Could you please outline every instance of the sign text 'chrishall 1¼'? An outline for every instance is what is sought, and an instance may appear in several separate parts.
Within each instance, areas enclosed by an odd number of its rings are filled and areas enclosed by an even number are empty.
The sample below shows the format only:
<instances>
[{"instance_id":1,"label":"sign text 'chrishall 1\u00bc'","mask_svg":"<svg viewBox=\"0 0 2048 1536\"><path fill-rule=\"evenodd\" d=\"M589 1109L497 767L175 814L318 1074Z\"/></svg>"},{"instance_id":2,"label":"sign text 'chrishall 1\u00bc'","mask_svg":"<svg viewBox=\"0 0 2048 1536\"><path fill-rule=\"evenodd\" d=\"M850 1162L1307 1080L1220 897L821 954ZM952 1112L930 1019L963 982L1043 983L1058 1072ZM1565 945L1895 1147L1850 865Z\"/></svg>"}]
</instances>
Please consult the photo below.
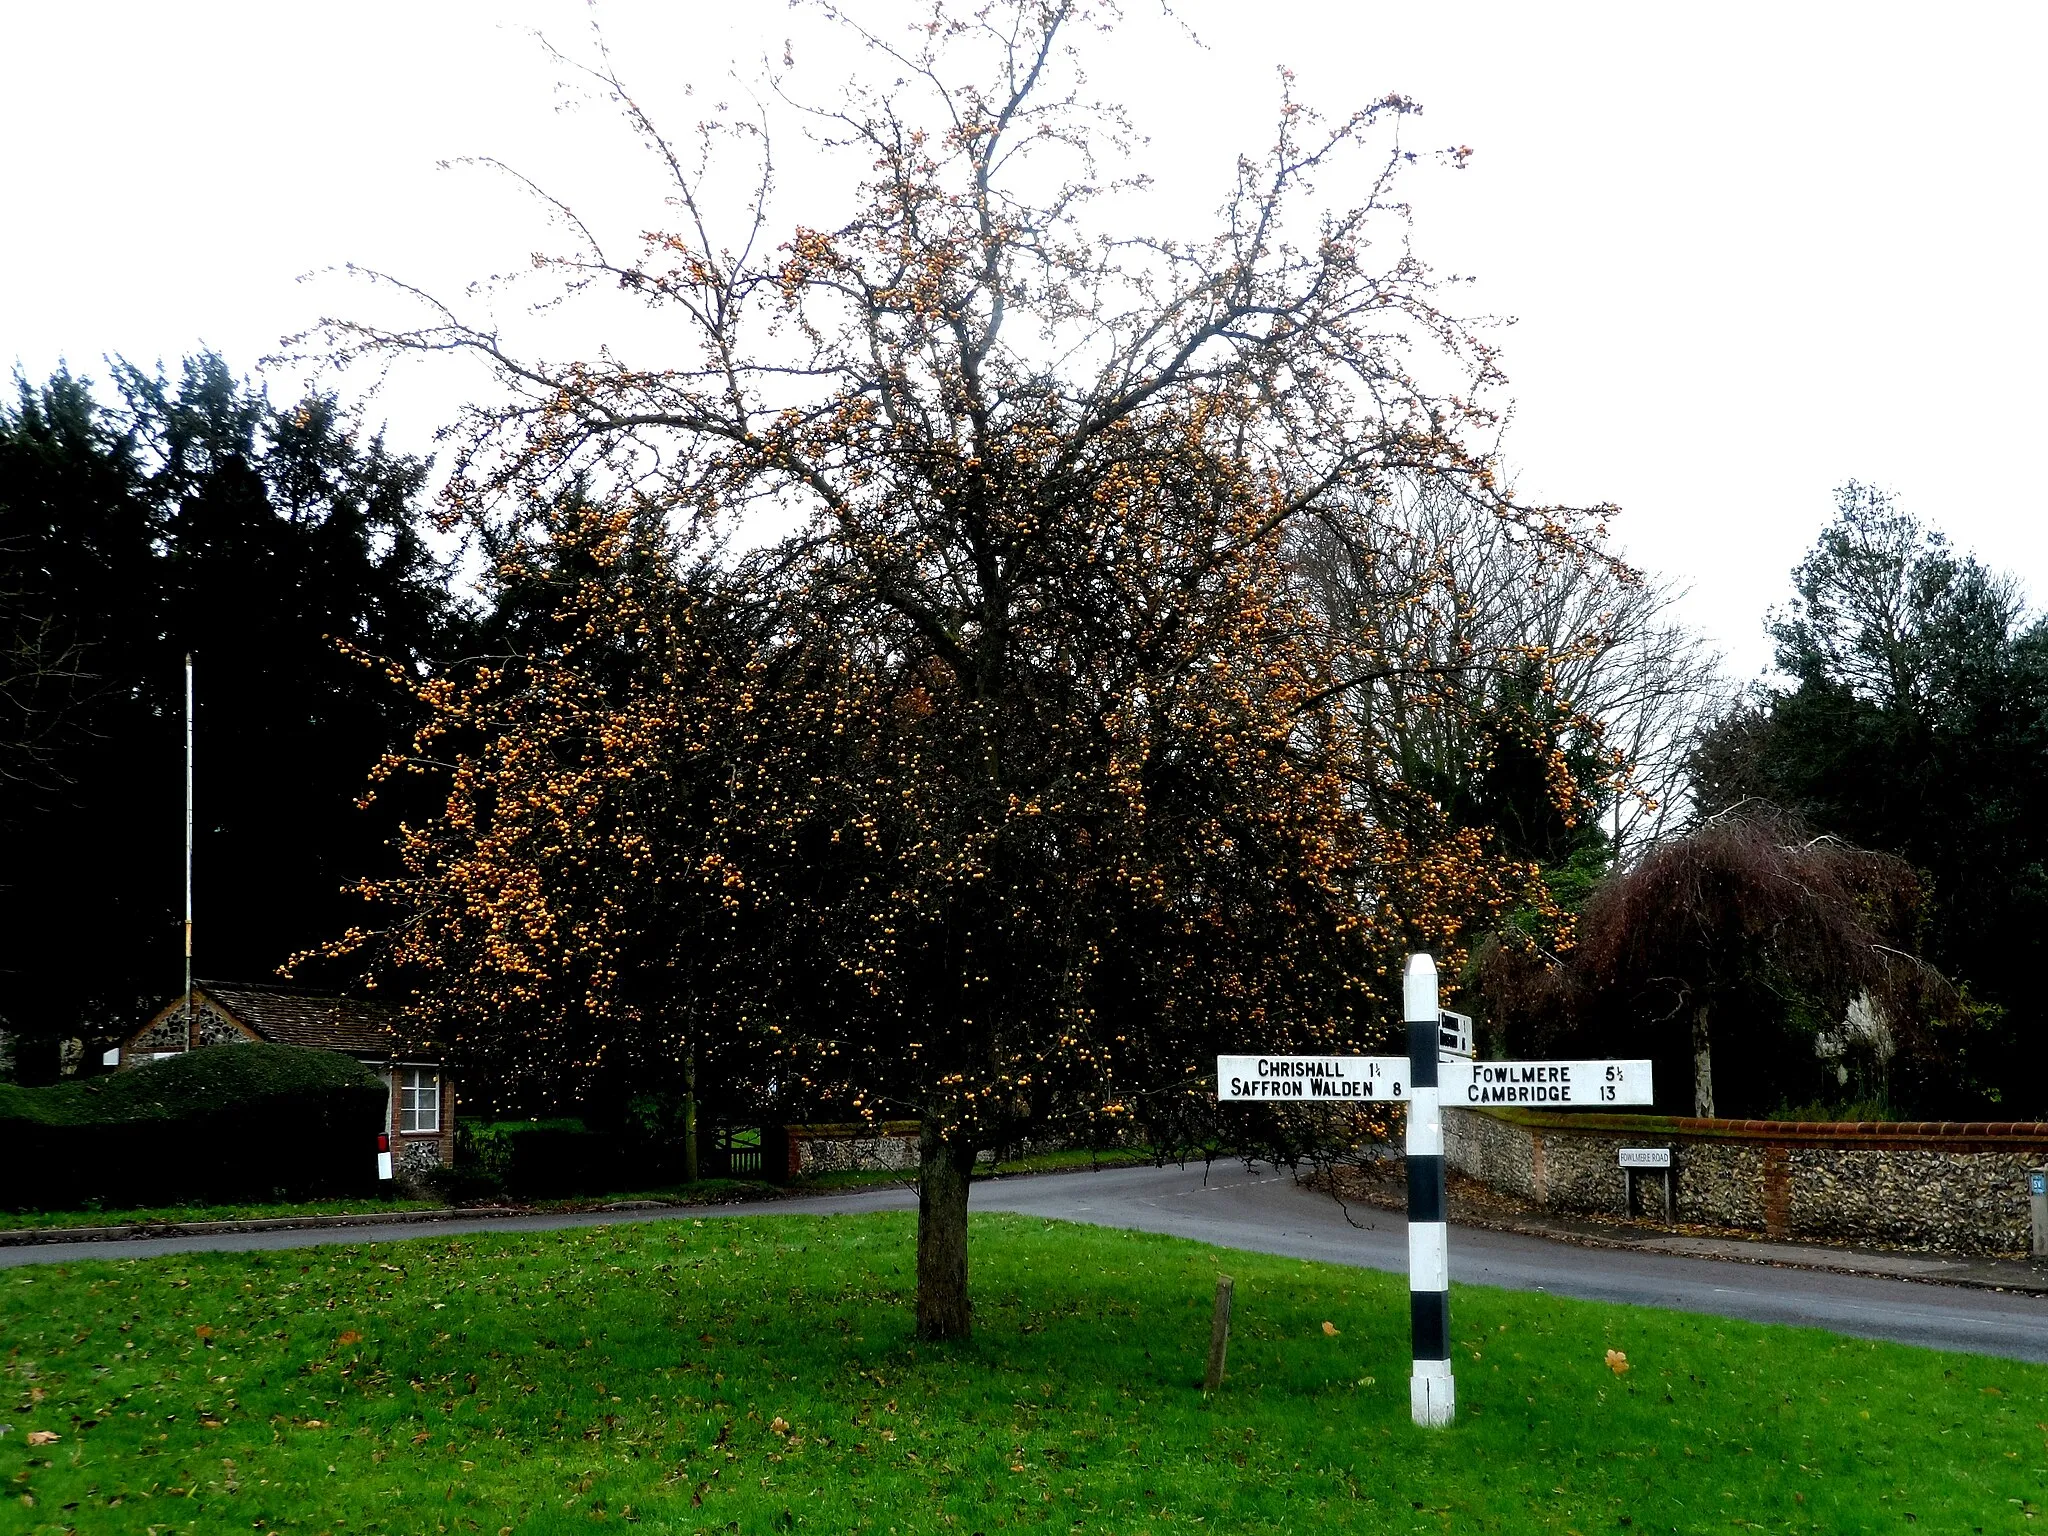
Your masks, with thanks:
<instances>
[{"instance_id":1,"label":"sign text 'chrishall 1\u00bc'","mask_svg":"<svg viewBox=\"0 0 2048 1536\"><path fill-rule=\"evenodd\" d=\"M1225 1101L1378 1101L1406 1099L1407 1058L1260 1056L1222 1056L1218 1058L1218 1099Z\"/></svg>"},{"instance_id":2,"label":"sign text 'chrishall 1\u00bc'","mask_svg":"<svg viewBox=\"0 0 2048 1536\"><path fill-rule=\"evenodd\" d=\"M1444 1060L1437 1066L1441 1103L1448 1105L1551 1107L1593 1107L1650 1104L1653 1100L1650 1062L1646 1060L1483 1062ZM1407 1099L1408 1061L1396 1058L1268 1056L1222 1056L1218 1058L1218 1099L1227 1102L1271 1101L1290 1102L1383 1101Z\"/></svg>"}]
</instances>

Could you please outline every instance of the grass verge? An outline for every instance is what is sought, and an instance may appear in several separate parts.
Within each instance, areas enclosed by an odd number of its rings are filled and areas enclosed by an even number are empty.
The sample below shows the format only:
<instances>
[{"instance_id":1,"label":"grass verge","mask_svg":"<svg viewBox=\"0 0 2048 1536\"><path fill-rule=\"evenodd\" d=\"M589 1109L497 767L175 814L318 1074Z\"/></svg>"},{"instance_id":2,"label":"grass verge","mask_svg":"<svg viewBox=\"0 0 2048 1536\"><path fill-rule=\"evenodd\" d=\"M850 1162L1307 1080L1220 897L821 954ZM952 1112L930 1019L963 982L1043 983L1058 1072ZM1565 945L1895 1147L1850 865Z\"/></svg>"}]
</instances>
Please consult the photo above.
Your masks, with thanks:
<instances>
[{"instance_id":1,"label":"grass verge","mask_svg":"<svg viewBox=\"0 0 2048 1536\"><path fill-rule=\"evenodd\" d=\"M393 1212L441 1208L445 1201L362 1198L350 1199L170 1206L124 1209L85 1209L46 1211L0 1212L0 1228L15 1230L136 1225L166 1225L208 1221L226 1221Z\"/></svg>"},{"instance_id":2,"label":"grass verge","mask_svg":"<svg viewBox=\"0 0 2048 1536\"><path fill-rule=\"evenodd\" d=\"M1003 1175L1049 1172L1064 1172L1154 1165L1155 1157L1151 1149L1139 1147L1107 1150L1073 1149L1049 1152L1012 1159L995 1164L991 1171Z\"/></svg>"},{"instance_id":3,"label":"grass verge","mask_svg":"<svg viewBox=\"0 0 2048 1536\"><path fill-rule=\"evenodd\" d=\"M37 1230L130 1225L175 1225L204 1222L353 1215L397 1214L449 1208L446 1200L357 1198L292 1202L198 1205L112 1210L79 1210L0 1213L0 1228ZM483 1203L541 1211L585 1209L614 1201L655 1200L684 1204L712 1204L744 1199L774 1198L789 1191L757 1180L707 1179L695 1183L644 1190L564 1198L525 1199L507 1196Z\"/></svg>"},{"instance_id":4,"label":"grass verge","mask_svg":"<svg viewBox=\"0 0 2048 1536\"><path fill-rule=\"evenodd\" d=\"M201 1222L394 1213L444 1208L448 1202L435 1199L390 1199L347 1199L119 1209L0 1212L0 1229L48 1229L133 1225L170 1225ZM797 1185L775 1185L756 1179L710 1178L691 1183L568 1198L524 1199L508 1195L487 1203L516 1205L537 1210L586 1208L609 1202L647 1199L686 1204L716 1203L903 1182L914 1178L914 1173L879 1170L858 1170L818 1175ZM1084 1149L1049 1153L1010 1160L979 1171L1006 1175L1151 1165L1152 1153L1141 1149L1094 1153Z\"/></svg>"},{"instance_id":5,"label":"grass verge","mask_svg":"<svg viewBox=\"0 0 2048 1536\"><path fill-rule=\"evenodd\" d=\"M977 1336L958 1346L919 1345L910 1337L911 1217L719 1217L649 1224L0 1271L0 1531L480 1532L546 1536L617 1520L660 1532L860 1532L969 1536L1006 1530L1295 1532L2020 1531L2048 1500L2048 1368L1662 1312L1468 1287L1454 1292L1460 1422L1430 1434L1408 1424L1405 1287L1400 1277L1216 1250L1172 1239L990 1215L973 1222ZM1218 1265L1237 1277L1237 1325L1225 1390L1205 1398L1198 1386Z\"/></svg>"},{"instance_id":6,"label":"grass verge","mask_svg":"<svg viewBox=\"0 0 2048 1536\"><path fill-rule=\"evenodd\" d=\"M1051 1152L977 1165L973 1176L976 1180L994 1176L1075 1172L1154 1165L1155 1156L1148 1148L1097 1151L1079 1149ZM790 1192L825 1191L899 1184L914 1187L917 1175L915 1168L898 1170L863 1168L850 1170L815 1173L799 1183L783 1187Z\"/></svg>"}]
</instances>

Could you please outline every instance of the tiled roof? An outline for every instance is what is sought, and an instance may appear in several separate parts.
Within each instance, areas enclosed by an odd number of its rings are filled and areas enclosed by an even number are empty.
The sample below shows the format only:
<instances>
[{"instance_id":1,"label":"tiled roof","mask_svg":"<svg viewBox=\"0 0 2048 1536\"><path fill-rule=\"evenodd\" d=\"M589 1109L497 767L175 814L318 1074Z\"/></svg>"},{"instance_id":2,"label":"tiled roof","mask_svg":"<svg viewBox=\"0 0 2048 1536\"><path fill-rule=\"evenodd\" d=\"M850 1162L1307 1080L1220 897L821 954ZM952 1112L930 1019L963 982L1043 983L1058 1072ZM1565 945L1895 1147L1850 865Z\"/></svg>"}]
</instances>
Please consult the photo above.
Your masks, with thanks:
<instances>
[{"instance_id":1,"label":"tiled roof","mask_svg":"<svg viewBox=\"0 0 2048 1536\"><path fill-rule=\"evenodd\" d=\"M355 1054L389 1056L400 1044L394 1013L382 1004L359 999L284 991L265 987L206 982L198 989L263 1038L278 1043Z\"/></svg>"}]
</instances>

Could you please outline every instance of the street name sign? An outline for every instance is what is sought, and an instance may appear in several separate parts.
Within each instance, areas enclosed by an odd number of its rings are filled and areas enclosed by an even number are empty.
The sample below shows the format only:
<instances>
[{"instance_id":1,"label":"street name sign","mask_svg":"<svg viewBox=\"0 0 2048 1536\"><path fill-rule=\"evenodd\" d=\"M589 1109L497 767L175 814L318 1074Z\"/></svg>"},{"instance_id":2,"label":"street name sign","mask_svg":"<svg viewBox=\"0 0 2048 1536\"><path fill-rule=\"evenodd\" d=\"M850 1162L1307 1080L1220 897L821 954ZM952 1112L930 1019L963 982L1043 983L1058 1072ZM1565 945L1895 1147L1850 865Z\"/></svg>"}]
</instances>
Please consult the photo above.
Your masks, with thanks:
<instances>
[{"instance_id":1,"label":"street name sign","mask_svg":"<svg viewBox=\"0 0 2048 1536\"><path fill-rule=\"evenodd\" d=\"M1652 1103L1651 1063L1646 1060L1479 1062L1451 1058L1440 1061L1437 1078L1442 1104L1462 1106L1593 1107ZM1410 1062L1405 1058L1276 1056L1219 1056L1218 1061L1218 1099L1224 1102L1280 1101L1284 1102L1403 1101L1409 1098Z\"/></svg>"},{"instance_id":2,"label":"street name sign","mask_svg":"<svg viewBox=\"0 0 2048 1536\"><path fill-rule=\"evenodd\" d=\"M1625 1169L1670 1169L1672 1165L1672 1156L1670 1148L1637 1148L1623 1147L1618 1150L1619 1166Z\"/></svg>"}]
</instances>

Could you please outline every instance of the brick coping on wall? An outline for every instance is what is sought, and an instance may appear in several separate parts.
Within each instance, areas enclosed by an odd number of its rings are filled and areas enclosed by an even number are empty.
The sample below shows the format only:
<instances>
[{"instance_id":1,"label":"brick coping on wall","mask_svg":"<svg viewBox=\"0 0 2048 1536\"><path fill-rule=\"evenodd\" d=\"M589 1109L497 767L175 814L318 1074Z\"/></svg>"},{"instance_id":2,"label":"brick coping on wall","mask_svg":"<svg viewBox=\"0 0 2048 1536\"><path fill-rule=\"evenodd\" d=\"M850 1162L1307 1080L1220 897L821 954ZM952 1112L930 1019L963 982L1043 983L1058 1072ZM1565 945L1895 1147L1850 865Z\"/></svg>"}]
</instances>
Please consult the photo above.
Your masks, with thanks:
<instances>
[{"instance_id":1,"label":"brick coping on wall","mask_svg":"<svg viewBox=\"0 0 2048 1536\"><path fill-rule=\"evenodd\" d=\"M1497 1107L1445 1105L1533 1129L1714 1140L1842 1147L1995 1150L2048 1150L2048 1122L1811 1122L1559 1112Z\"/></svg>"}]
</instances>

